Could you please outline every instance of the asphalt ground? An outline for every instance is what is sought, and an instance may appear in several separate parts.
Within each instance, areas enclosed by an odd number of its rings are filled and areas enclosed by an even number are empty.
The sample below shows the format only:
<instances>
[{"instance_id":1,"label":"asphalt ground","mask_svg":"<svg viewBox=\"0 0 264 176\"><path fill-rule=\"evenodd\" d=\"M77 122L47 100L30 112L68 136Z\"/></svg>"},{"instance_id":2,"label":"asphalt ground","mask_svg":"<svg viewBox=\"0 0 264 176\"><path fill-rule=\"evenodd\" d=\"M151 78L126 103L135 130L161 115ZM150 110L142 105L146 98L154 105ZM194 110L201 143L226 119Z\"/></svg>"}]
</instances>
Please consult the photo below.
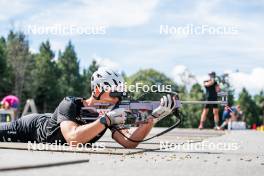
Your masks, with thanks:
<instances>
[{"instance_id":1,"label":"asphalt ground","mask_svg":"<svg viewBox=\"0 0 264 176\"><path fill-rule=\"evenodd\" d=\"M240 131L222 131L208 130L186 129L176 129L166 134L141 144L135 149L125 149L113 141L108 133L97 143L95 148L56 148L53 145L45 148L36 146L30 148L28 144L16 143L0 143L0 175L10 176L11 175L35 175L39 176L50 175L61 175L65 176L82 175L142 175L190 175L237 175L241 176L246 175L264 175L264 132L250 130ZM154 128L151 133L150 136L159 132L164 129L158 128Z\"/></svg>"}]
</instances>

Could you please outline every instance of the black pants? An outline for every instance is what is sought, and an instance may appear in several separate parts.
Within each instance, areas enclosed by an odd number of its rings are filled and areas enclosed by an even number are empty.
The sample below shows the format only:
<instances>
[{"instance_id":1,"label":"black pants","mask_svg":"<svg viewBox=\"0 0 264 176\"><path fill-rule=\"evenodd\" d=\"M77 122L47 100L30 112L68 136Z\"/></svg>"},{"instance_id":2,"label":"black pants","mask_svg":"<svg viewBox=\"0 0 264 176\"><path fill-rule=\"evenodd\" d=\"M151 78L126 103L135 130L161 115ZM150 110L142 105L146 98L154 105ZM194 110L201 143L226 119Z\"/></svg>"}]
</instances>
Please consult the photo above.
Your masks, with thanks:
<instances>
[{"instance_id":1,"label":"black pants","mask_svg":"<svg viewBox=\"0 0 264 176\"><path fill-rule=\"evenodd\" d=\"M209 108L218 108L218 104L206 104L205 103L204 108L208 109ZM217 101L217 97L207 97L205 101Z\"/></svg>"},{"instance_id":2,"label":"black pants","mask_svg":"<svg viewBox=\"0 0 264 176\"><path fill-rule=\"evenodd\" d=\"M36 132L37 120L39 116L39 114L31 114L26 116L25 116L13 122L4 123L0 123L0 142L22 142L35 141L37 134Z\"/></svg>"}]
</instances>

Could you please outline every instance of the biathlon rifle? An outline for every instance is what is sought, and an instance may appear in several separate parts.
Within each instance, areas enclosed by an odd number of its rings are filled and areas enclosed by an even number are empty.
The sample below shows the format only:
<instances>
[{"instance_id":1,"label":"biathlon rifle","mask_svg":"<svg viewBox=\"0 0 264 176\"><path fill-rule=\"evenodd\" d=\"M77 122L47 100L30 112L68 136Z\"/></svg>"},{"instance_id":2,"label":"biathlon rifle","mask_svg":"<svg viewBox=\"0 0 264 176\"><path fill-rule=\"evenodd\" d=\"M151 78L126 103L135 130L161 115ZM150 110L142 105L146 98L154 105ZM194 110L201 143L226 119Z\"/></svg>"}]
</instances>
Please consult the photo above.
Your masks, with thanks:
<instances>
[{"instance_id":1,"label":"biathlon rifle","mask_svg":"<svg viewBox=\"0 0 264 176\"><path fill-rule=\"evenodd\" d=\"M112 97L117 97L121 100L117 104L112 106L108 103L98 103L93 107L84 107L82 110L82 120L87 121L92 121L97 120L98 116L103 115L108 112L116 108L124 108L127 113L127 117L124 126L129 128L130 127L134 127L147 122L148 117L151 115L152 111L160 105L160 101L143 101L142 98L148 94L143 94L138 100L134 100L130 98L126 92L111 92L110 95ZM153 136L148 138L141 141L132 140L126 136L118 129L116 129L117 131L129 140L135 142L143 142L167 133L175 128L179 126L182 121L182 115L180 111L182 104L216 104L227 105L227 94L221 92L218 96L222 98L220 101L180 101L178 93L174 92L158 92L155 94L169 94L175 97L176 101L175 102L174 108L171 114L175 117L175 123L171 126L165 130ZM94 114L90 112L93 110Z\"/></svg>"},{"instance_id":2,"label":"biathlon rifle","mask_svg":"<svg viewBox=\"0 0 264 176\"><path fill-rule=\"evenodd\" d=\"M82 108L81 115L82 120L86 121L87 122L97 120L98 116L103 115L108 112L116 108L124 108L127 113L126 123L125 121L124 127L128 128L138 126L141 124L147 123L148 118L151 114L153 110L157 108L160 104L160 101L150 101L134 100L130 98L129 97L126 92L111 92L110 95L112 97L118 97L120 101L115 105L112 105L112 106L108 103L97 103L92 107L86 107ZM133 142L143 142L159 136L164 134L179 126L179 125L181 121L181 115L179 109L181 105L178 95L176 92L159 92L156 94L162 94L160 93L169 94L175 97L176 101L175 102L174 108L171 114L171 115L175 116L176 119L174 124L170 127L163 131L153 136L143 140L139 141L138 141L131 139L124 134L123 134L119 128L116 128L116 132L117 131L124 136L124 137ZM144 94L142 97L146 95L148 94ZM95 113L90 113L93 112Z\"/></svg>"}]
</instances>

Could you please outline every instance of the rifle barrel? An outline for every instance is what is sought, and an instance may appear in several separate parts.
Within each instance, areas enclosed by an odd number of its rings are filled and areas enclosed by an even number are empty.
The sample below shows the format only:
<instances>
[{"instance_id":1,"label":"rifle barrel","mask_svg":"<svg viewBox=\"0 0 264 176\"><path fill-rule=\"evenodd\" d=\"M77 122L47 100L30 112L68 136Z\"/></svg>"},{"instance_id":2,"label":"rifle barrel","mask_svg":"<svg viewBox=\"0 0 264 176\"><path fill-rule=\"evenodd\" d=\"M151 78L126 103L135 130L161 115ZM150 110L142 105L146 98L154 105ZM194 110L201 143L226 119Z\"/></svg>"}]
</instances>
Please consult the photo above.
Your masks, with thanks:
<instances>
[{"instance_id":1,"label":"rifle barrel","mask_svg":"<svg viewBox=\"0 0 264 176\"><path fill-rule=\"evenodd\" d=\"M218 104L225 105L228 103L225 101L181 101L182 104Z\"/></svg>"}]
</instances>

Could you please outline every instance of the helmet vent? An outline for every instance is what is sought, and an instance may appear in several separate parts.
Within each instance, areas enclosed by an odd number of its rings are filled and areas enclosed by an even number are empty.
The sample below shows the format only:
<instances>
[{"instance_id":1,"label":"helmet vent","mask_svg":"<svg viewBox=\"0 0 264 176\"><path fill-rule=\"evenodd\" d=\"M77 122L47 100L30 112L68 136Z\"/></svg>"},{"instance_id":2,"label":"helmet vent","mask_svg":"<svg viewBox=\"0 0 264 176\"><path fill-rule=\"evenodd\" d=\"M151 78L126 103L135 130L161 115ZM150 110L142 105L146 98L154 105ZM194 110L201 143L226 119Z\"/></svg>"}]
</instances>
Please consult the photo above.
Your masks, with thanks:
<instances>
[{"instance_id":1,"label":"helmet vent","mask_svg":"<svg viewBox=\"0 0 264 176\"><path fill-rule=\"evenodd\" d=\"M107 71L105 72L110 75L111 75L111 73Z\"/></svg>"},{"instance_id":2,"label":"helmet vent","mask_svg":"<svg viewBox=\"0 0 264 176\"><path fill-rule=\"evenodd\" d=\"M111 86L108 82L104 82L104 83L106 86L110 86L111 88Z\"/></svg>"},{"instance_id":3,"label":"helmet vent","mask_svg":"<svg viewBox=\"0 0 264 176\"><path fill-rule=\"evenodd\" d=\"M118 84L116 80L114 78L113 81L114 82L117 87L118 85Z\"/></svg>"}]
</instances>

